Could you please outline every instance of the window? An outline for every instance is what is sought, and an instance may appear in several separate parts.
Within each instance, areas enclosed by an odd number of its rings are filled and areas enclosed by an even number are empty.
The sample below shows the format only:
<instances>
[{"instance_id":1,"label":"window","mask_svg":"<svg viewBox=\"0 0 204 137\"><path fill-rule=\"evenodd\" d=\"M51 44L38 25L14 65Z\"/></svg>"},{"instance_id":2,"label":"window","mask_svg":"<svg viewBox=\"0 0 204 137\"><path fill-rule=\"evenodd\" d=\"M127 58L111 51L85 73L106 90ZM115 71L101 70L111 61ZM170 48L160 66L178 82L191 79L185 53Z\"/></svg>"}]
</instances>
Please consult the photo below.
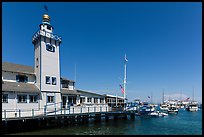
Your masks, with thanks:
<instances>
[{"instance_id":1,"label":"window","mask_svg":"<svg viewBox=\"0 0 204 137\"><path fill-rule=\"evenodd\" d=\"M98 103L98 98L94 98L94 103Z\"/></svg>"},{"instance_id":2,"label":"window","mask_svg":"<svg viewBox=\"0 0 204 137\"><path fill-rule=\"evenodd\" d=\"M92 98L87 98L87 102L89 103L93 102L92 101L91 102Z\"/></svg>"},{"instance_id":3,"label":"window","mask_svg":"<svg viewBox=\"0 0 204 137\"><path fill-rule=\"evenodd\" d=\"M36 58L36 68L38 68L39 62L38 63L38 58Z\"/></svg>"},{"instance_id":4,"label":"window","mask_svg":"<svg viewBox=\"0 0 204 137\"><path fill-rule=\"evenodd\" d=\"M29 102L32 103L38 103L38 95L29 95Z\"/></svg>"},{"instance_id":5,"label":"window","mask_svg":"<svg viewBox=\"0 0 204 137\"><path fill-rule=\"evenodd\" d=\"M28 82L28 77L23 75L16 75L16 81L19 82L26 82L24 83Z\"/></svg>"},{"instance_id":6,"label":"window","mask_svg":"<svg viewBox=\"0 0 204 137\"><path fill-rule=\"evenodd\" d=\"M8 103L8 94L2 94L2 103Z\"/></svg>"},{"instance_id":7,"label":"window","mask_svg":"<svg viewBox=\"0 0 204 137\"><path fill-rule=\"evenodd\" d=\"M104 98L100 98L100 103L104 103Z\"/></svg>"},{"instance_id":8,"label":"window","mask_svg":"<svg viewBox=\"0 0 204 137\"><path fill-rule=\"evenodd\" d=\"M27 95L17 95L18 103L27 103Z\"/></svg>"},{"instance_id":9,"label":"window","mask_svg":"<svg viewBox=\"0 0 204 137\"><path fill-rule=\"evenodd\" d=\"M68 83L62 83L62 88L68 88Z\"/></svg>"},{"instance_id":10,"label":"window","mask_svg":"<svg viewBox=\"0 0 204 137\"><path fill-rule=\"evenodd\" d=\"M46 50L51 52L55 52L55 47L49 43L47 43L46 46Z\"/></svg>"},{"instance_id":11,"label":"window","mask_svg":"<svg viewBox=\"0 0 204 137\"><path fill-rule=\"evenodd\" d=\"M85 102L85 98L83 97L80 98L80 103L84 103Z\"/></svg>"},{"instance_id":12,"label":"window","mask_svg":"<svg viewBox=\"0 0 204 137\"><path fill-rule=\"evenodd\" d=\"M54 96L47 96L47 103L54 103Z\"/></svg>"},{"instance_id":13,"label":"window","mask_svg":"<svg viewBox=\"0 0 204 137\"><path fill-rule=\"evenodd\" d=\"M52 77L52 85L56 85L56 77Z\"/></svg>"},{"instance_id":14,"label":"window","mask_svg":"<svg viewBox=\"0 0 204 137\"><path fill-rule=\"evenodd\" d=\"M49 25L47 25L47 29L50 30L51 30L51 26Z\"/></svg>"},{"instance_id":15,"label":"window","mask_svg":"<svg viewBox=\"0 0 204 137\"><path fill-rule=\"evenodd\" d=\"M50 76L46 76L46 84L50 84L51 83L50 80Z\"/></svg>"}]
</instances>

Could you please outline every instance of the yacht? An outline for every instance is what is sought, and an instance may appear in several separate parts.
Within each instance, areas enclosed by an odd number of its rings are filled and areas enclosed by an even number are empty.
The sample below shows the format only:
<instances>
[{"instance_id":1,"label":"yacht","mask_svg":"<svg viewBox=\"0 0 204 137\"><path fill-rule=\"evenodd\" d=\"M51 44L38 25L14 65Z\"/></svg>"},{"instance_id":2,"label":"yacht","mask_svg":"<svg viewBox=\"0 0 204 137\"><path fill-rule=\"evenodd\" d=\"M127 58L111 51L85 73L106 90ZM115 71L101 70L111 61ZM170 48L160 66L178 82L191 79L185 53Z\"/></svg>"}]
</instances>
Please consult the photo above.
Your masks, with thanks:
<instances>
[{"instance_id":1,"label":"yacht","mask_svg":"<svg viewBox=\"0 0 204 137\"><path fill-rule=\"evenodd\" d=\"M148 104L148 102L144 102L143 105L142 104L139 111L141 115L144 115L149 114L155 111L155 107L151 105Z\"/></svg>"},{"instance_id":2,"label":"yacht","mask_svg":"<svg viewBox=\"0 0 204 137\"><path fill-rule=\"evenodd\" d=\"M191 111L198 111L198 102L194 101L190 103L189 104L186 109L186 110Z\"/></svg>"},{"instance_id":3,"label":"yacht","mask_svg":"<svg viewBox=\"0 0 204 137\"><path fill-rule=\"evenodd\" d=\"M161 104L160 106L160 110L164 111L168 111L168 105L166 104Z\"/></svg>"},{"instance_id":4,"label":"yacht","mask_svg":"<svg viewBox=\"0 0 204 137\"><path fill-rule=\"evenodd\" d=\"M175 105L171 105L170 107L169 105L168 112L168 113L173 114L178 114L178 110L176 106Z\"/></svg>"},{"instance_id":5,"label":"yacht","mask_svg":"<svg viewBox=\"0 0 204 137\"><path fill-rule=\"evenodd\" d=\"M152 112L148 115L155 117L160 117L163 116L161 117L168 116L168 114L166 113L161 112L157 111L156 112Z\"/></svg>"}]
</instances>

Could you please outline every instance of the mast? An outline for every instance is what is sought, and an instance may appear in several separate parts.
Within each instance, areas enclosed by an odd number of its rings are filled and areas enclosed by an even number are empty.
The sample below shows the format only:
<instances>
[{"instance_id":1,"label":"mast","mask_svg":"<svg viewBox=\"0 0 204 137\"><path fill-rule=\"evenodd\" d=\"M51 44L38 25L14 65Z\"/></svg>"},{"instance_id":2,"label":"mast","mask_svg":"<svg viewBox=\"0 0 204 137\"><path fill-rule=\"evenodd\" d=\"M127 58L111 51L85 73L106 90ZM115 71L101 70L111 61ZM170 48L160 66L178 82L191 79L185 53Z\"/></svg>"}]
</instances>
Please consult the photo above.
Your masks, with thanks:
<instances>
[{"instance_id":1,"label":"mast","mask_svg":"<svg viewBox=\"0 0 204 137\"><path fill-rule=\"evenodd\" d=\"M194 86L193 89L193 94L192 98L193 100L191 101L194 101Z\"/></svg>"},{"instance_id":2,"label":"mast","mask_svg":"<svg viewBox=\"0 0 204 137\"><path fill-rule=\"evenodd\" d=\"M125 56L124 61L125 59L124 68L124 81L123 86L124 84L123 88L124 86L124 103L126 103L126 64L128 60L127 61L126 55L125 53Z\"/></svg>"},{"instance_id":3,"label":"mast","mask_svg":"<svg viewBox=\"0 0 204 137\"><path fill-rule=\"evenodd\" d=\"M117 106L117 93L116 95L116 108Z\"/></svg>"},{"instance_id":4,"label":"mast","mask_svg":"<svg viewBox=\"0 0 204 137\"><path fill-rule=\"evenodd\" d=\"M164 103L164 88L163 90L162 99L162 103Z\"/></svg>"}]
</instances>

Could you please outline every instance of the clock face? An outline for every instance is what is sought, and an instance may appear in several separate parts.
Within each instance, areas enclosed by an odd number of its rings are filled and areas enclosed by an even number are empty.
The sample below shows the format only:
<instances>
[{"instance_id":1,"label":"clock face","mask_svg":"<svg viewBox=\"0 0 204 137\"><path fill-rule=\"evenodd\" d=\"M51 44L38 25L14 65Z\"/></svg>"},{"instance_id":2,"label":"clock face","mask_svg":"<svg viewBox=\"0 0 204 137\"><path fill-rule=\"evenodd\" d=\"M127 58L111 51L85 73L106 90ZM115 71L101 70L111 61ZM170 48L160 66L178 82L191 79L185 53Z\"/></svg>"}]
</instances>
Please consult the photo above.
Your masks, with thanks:
<instances>
[{"instance_id":1,"label":"clock face","mask_svg":"<svg viewBox=\"0 0 204 137\"><path fill-rule=\"evenodd\" d=\"M46 45L46 50L50 52L55 52L55 48L52 44L48 43Z\"/></svg>"}]
</instances>

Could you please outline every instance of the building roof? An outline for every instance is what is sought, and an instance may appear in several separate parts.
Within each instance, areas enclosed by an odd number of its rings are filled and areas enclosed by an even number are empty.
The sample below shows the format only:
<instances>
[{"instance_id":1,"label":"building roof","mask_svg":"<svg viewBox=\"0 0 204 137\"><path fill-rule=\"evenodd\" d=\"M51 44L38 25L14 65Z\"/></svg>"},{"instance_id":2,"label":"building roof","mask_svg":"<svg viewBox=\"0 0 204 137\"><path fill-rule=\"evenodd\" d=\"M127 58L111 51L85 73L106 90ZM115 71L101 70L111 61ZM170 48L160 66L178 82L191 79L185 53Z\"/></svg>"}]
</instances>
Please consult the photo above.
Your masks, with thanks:
<instances>
[{"instance_id":1,"label":"building roof","mask_svg":"<svg viewBox=\"0 0 204 137\"><path fill-rule=\"evenodd\" d=\"M104 95L97 93L95 93L88 91L81 90L77 89L77 92L82 93L88 94L86 93L99 96L103 96L104 98Z\"/></svg>"},{"instance_id":2,"label":"building roof","mask_svg":"<svg viewBox=\"0 0 204 137\"><path fill-rule=\"evenodd\" d=\"M64 81L74 82L75 84L75 81L74 80L70 80L66 78L62 77L60 79Z\"/></svg>"},{"instance_id":3,"label":"building roof","mask_svg":"<svg viewBox=\"0 0 204 137\"><path fill-rule=\"evenodd\" d=\"M34 72L34 68L31 66L29 66L18 64L7 62L2 62L2 71L6 71L15 72L29 74L35 74ZM75 81L67 79L68 78L61 77L61 80L72 82L76 82Z\"/></svg>"},{"instance_id":4,"label":"building roof","mask_svg":"<svg viewBox=\"0 0 204 137\"><path fill-rule=\"evenodd\" d=\"M30 74L34 74L34 70L32 66L29 66L17 64L6 62L2 62L2 70L5 71L16 72Z\"/></svg>"},{"instance_id":5,"label":"building roof","mask_svg":"<svg viewBox=\"0 0 204 137\"><path fill-rule=\"evenodd\" d=\"M40 93L40 91L35 84L31 84L20 82L10 82L4 81L2 84L2 91L9 91L22 92L27 93L27 92L31 93L29 92L36 93Z\"/></svg>"},{"instance_id":6,"label":"building roof","mask_svg":"<svg viewBox=\"0 0 204 137\"><path fill-rule=\"evenodd\" d=\"M81 94L79 93L75 90L71 90L64 88L62 88L60 89L62 94L76 95L77 95Z\"/></svg>"},{"instance_id":7,"label":"building roof","mask_svg":"<svg viewBox=\"0 0 204 137\"><path fill-rule=\"evenodd\" d=\"M108 97L117 98L115 97L119 98L124 99L124 97L114 95L104 94L104 96Z\"/></svg>"}]
</instances>

